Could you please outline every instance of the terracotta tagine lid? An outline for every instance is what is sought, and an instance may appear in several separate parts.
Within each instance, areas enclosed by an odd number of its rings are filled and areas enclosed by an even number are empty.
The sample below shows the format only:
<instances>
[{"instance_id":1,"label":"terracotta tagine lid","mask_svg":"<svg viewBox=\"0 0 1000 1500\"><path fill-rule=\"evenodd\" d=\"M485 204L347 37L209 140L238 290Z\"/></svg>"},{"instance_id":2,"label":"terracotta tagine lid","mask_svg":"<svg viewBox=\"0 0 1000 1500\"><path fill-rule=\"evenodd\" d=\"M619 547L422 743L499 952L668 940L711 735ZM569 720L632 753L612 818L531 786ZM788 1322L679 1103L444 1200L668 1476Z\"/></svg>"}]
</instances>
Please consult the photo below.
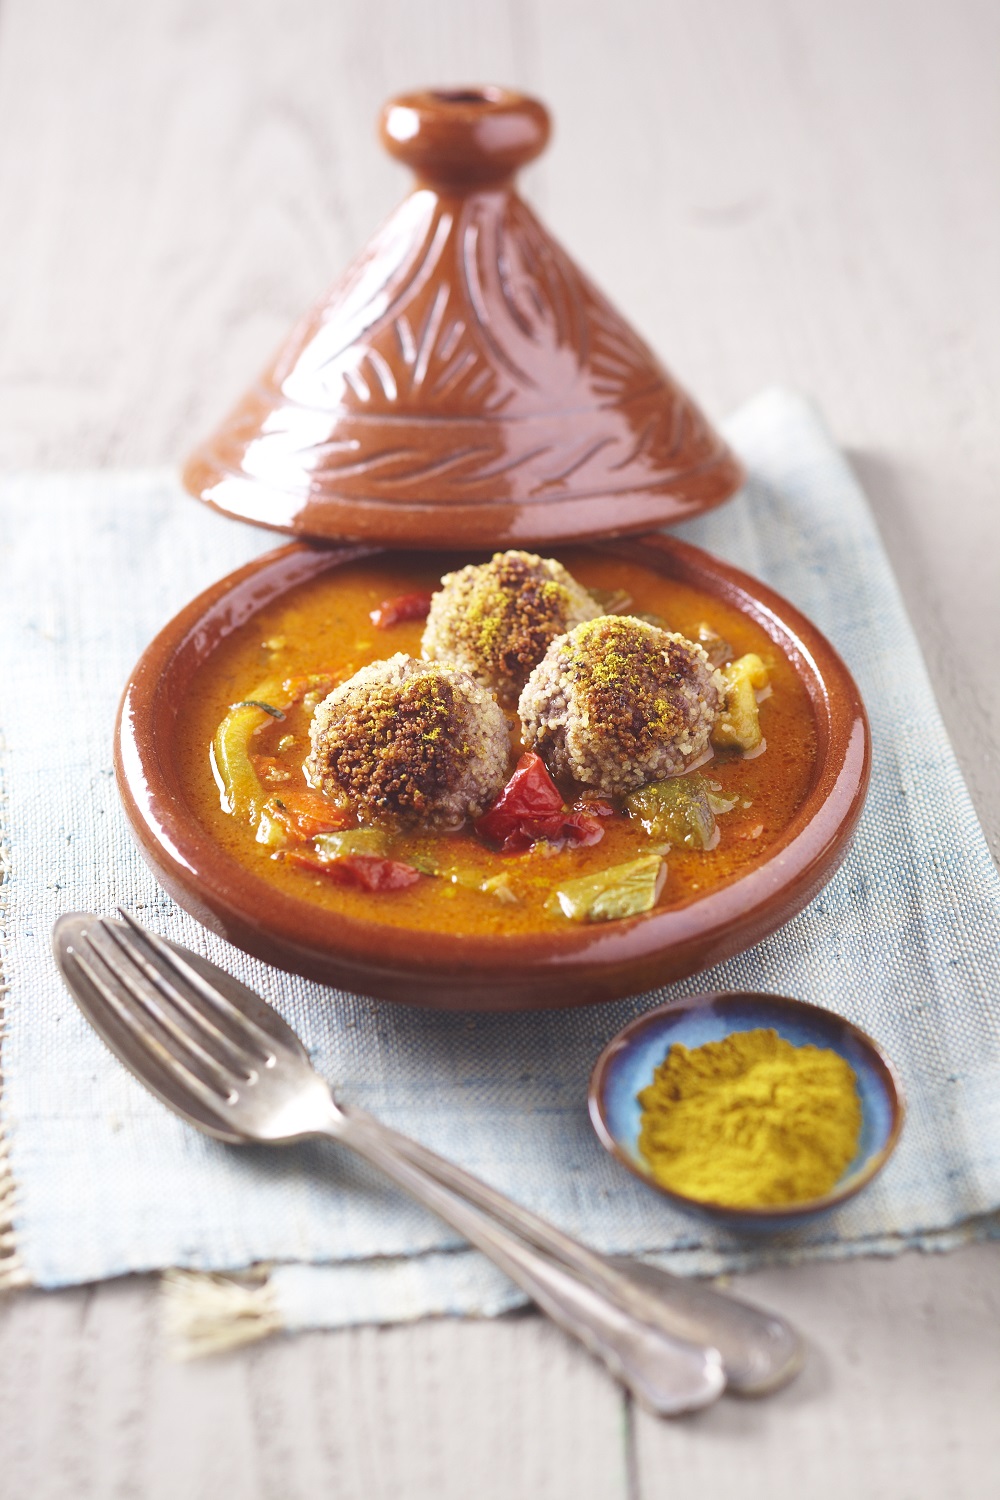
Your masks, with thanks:
<instances>
[{"instance_id":1,"label":"terracotta tagine lid","mask_svg":"<svg viewBox=\"0 0 1000 1500\"><path fill-rule=\"evenodd\" d=\"M687 518L729 498L742 481L741 465L651 351L562 250L514 190L514 172L542 152L550 134L549 114L539 101L503 88L413 92L387 102L381 117L381 142L416 174L416 185L332 289L299 324L264 375L187 464L184 480L190 492L222 511L261 525L313 537L421 547L527 544L641 530Z\"/></svg>"}]
</instances>

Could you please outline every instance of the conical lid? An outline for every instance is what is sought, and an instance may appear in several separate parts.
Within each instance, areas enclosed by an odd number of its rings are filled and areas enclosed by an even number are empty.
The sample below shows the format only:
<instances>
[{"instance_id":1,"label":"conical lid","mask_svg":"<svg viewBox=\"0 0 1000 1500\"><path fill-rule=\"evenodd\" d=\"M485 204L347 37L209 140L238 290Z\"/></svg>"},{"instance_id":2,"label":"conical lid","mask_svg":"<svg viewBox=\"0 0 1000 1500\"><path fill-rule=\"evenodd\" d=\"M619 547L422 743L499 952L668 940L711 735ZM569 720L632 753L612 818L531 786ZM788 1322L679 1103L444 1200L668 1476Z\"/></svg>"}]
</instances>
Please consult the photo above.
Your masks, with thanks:
<instances>
[{"instance_id":1,"label":"conical lid","mask_svg":"<svg viewBox=\"0 0 1000 1500\"><path fill-rule=\"evenodd\" d=\"M272 365L186 466L185 482L193 494L234 517L312 537L375 541L410 547L520 545L640 530L686 518L728 499L742 481L740 464L650 350L558 245L514 190L513 173L543 150L551 128L545 106L527 96L491 88L421 92L393 99L382 110L381 133L384 146L416 172L416 185L344 275L296 328Z\"/></svg>"}]
</instances>

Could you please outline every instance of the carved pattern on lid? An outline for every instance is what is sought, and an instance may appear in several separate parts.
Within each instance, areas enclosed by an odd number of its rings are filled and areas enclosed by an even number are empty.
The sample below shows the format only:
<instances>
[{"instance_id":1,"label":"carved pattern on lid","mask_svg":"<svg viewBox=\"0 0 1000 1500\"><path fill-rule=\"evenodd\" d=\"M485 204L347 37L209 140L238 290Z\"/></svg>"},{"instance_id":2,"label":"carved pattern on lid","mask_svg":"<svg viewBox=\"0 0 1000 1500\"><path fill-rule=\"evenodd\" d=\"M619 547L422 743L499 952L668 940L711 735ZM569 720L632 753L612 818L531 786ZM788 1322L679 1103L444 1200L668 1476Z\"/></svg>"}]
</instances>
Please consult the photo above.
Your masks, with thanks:
<instances>
[{"instance_id":1,"label":"carved pattern on lid","mask_svg":"<svg viewBox=\"0 0 1000 1500\"><path fill-rule=\"evenodd\" d=\"M593 502L579 532L628 529L703 509L733 492L741 473L725 446L642 341L550 236L506 180L466 185L418 183L340 280L292 334L275 363L188 467L188 487L220 507L257 520L323 535L379 536L378 507L386 509L386 536L419 545L447 541L455 524L468 540L573 534L567 505L608 498L607 526L595 526ZM643 495L647 504L623 520L612 513L616 497ZM561 507L557 527L545 520L553 505ZM427 115L438 129L438 105L432 102ZM262 487L259 496L246 497L248 482ZM419 506L407 525L406 506ZM515 518L510 507L532 507Z\"/></svg>"}]
</instances>

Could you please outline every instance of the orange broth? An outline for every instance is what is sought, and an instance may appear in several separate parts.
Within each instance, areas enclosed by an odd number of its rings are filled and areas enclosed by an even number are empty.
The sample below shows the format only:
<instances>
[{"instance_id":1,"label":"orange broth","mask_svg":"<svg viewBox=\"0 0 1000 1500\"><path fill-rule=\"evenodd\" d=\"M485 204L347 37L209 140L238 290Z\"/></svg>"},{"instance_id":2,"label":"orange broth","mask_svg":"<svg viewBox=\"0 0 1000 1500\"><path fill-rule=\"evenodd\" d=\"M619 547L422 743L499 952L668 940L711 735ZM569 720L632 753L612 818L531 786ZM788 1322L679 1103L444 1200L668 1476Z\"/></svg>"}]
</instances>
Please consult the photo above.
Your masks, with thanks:
<instances>
[{"instance_id":1,"label":"orange broth","mask_svg":"<svg viewBox=\"0 0 1000 1500\"><path fill-rule=\"evenodd\" d=\"M470 828L443 835L401 835L392 845L391 858L406 861L408 848L433 846L439 861L488 878L505 872L518 901L504 904L494 895L427 875L406 889L374 893L337 884L327 877L294 866L255 840L254 829L224 810L209 758L212 739L231 705L246 698L262 680L323 673L340 683L368 663L402 651L419 658L422 619L376 629L368 616L384 599L438 587L441 575L470 559L385 554L343 565L286 593L225 640L194 677L181 711L190 729L178 757L184 792L203 826L239 863L280 890L338 914L400 927L470 934L539 932L566 928L568 918L545 909L546 900L561 882L635 859L658 844L625 814L603 818L604 838L596 845L559 850L540 845L525 854L502 854L485 845ZM731 644L735 656L756 652L768 669L771 690L758 710L766 748L749 759L734 751L719 751L701 768L738 806L718 818L719 842L709 851L673 847L666 856L667 878L656 909L684 902L754 865L788 824L811 787L816 751L815 724L807 693L788 660L758 625L727 605L632 562L586 550L565 549L556 555L586 588L628 593L632 611L659 614L671 629L696 640L699 624L706 623ZM255 736L255 753L282 758L295 770L295 787L306 787L300 765L309 753L308 714L300 706ZM279 753L278 742L291 734L296 744Z\"/></svg>"}]
</instances>

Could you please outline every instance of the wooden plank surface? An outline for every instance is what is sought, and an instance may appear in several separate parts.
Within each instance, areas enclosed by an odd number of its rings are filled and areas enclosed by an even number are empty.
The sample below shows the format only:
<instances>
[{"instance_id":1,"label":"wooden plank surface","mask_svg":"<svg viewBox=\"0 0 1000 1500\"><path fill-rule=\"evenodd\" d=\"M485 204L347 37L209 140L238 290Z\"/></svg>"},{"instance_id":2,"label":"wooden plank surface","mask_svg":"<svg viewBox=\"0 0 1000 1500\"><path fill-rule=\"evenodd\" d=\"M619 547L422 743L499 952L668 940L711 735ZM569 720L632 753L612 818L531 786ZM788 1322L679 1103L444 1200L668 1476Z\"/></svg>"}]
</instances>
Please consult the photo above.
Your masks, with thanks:
<instances>
[{"instance_id":1,"label":"wooden plank surface","mask_svg":"<svg viewBox=\"0 0 1000 1500\"><path fill-rule=\"evenodd\" d=\"M1000 91L996 86L1000 9L990 0L756 0L635 0L383 1L263 0L0 0L0 465L54 468L175 462L226 405L403 190L403 178L373 145L373 118L383 96L416 83L497 80L539 91L556 111L556 143L524 185L551 226L717 417L770 381L811 392L859 467L903 587L957 751L995 851L1000 851L1000 710L997 705L1000 326ZM1000 1491L1000 1450L991 1437L997 1400L998 1258L992 1246L952 1255L774 1271L749 1279L754 1290L800 1320L819 1350L804 1381L768 1404L724 1404L697 1421L663 1426L633 1413L591 1363L535 1318L305 1336L186 1369L165 1363L157 1347L153 1294L144 1282L11 1300L0 1308L0 1498L122 1496L416 1496L649 1497L680 1493L976 1499Z\"/></svg>"},{"instance_id":2,"label":"wooden plank surface","mask_svg":"<svg viewBox=\"0 0 1000 1500\"><path fill-rule=\"evenodd\" d=\"M50 1295L16 1294L0 1307L0 1493L4 1500L96 1500L137 1495L146 1500L211 1500L225 1490L245 1500L295 1500L323 1493L341 1500L466 1500L473 1493L491 1500L651 1500L679 1494L829 1500L986 1500L1000 1489L995 1415L1000 1397L1000 1283L994 1246L978 1246L955 1254L777 1269L735 1279L734 1288L793 1317L810 1341L810 1361L799 1380L779 1395L758 1401L724 1400L705 1414L664 1424L624 1405L599 1368L540 1319L528 1315L488 1323L445 1320L404 1327L300 1335L191 1365L170 1364L159 1351L154 1299L146 1282L132 1281Z\"/></svg>"},{"instance_id":3,"label":"wooden plank surface","mask_svg":"<svg viewBox=\"0 0 1000 1500\"><path fill-rule=\"evenodd\" d=\"M411 1327L303 1335L191 1365L169 1363L159 1353L154 1298L145 1282L133 1281L52 1295L18 1294L0 1312L0 1494L7 1500L99 1500L137 1495L146 1500L215 1500L226 1493L244 1500L301 1500L321 1494L335 1500L396 1500L399 1496L467 1500L470 1495L595 1500L624 1496L626 1451L621 1399L601 1370L540 1318L522 1317L491 1324L442 1320Z\"/></svg>"},{"instance_id":4,"label":"wooden plank surface","mask_svg":"<svg viewBox=\"0 0 1000 1500\"><path fill-rule=\"evenodd\" d=\"M776 1497L862 1497L866 1500L984 1500L1000 1491L1000 1455L993 1416L1000 1393L1000 1283L995 1246L980 1246L943 1258L933 1256L769 1271L741 1281L746 1294L781 1308L811 1340L810 1359L800 1379L772 1398L753 1402L725 1401L685 1422L662 1423L638 1413L635 1442L636 1493L648 1500L673 1493L670 1476L684 1475L684 1493L709 1497L736 1495L742 1500L772 1500Z\"/></svg>"}]
</instances>

